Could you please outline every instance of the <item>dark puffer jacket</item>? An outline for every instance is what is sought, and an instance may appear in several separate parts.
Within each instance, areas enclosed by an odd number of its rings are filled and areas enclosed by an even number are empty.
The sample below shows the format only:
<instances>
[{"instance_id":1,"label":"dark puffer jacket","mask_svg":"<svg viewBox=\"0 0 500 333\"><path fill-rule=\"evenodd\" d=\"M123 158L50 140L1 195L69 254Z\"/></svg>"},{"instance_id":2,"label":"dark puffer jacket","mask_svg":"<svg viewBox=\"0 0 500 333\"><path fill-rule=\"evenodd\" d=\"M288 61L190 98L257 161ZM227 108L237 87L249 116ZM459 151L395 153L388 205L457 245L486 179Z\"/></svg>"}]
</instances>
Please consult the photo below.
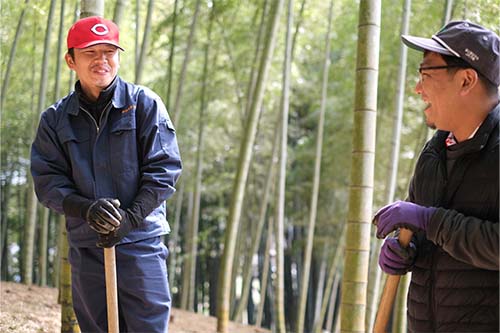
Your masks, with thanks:
<instances>
[{"instance_id":1,"label":"dark puffer jacket","mask_svg":"<svg viewBox=\"0 0 500 333\"><path fill-rule=\"evenodd\" d=\"M444 143L448 133L439 130L425 146L419 158L410 188L410 201L425 206L440 207L431 219L426 235L422 233L415 236L418 249L418 255L412 273L412 278L408 298L408 330L414 332L499 332L499 149L499 108L498 104L485 120L474 137L467 145L466 151L454 164L448 177L446 169L446 151Z\"/></svg>"}]
</instances>

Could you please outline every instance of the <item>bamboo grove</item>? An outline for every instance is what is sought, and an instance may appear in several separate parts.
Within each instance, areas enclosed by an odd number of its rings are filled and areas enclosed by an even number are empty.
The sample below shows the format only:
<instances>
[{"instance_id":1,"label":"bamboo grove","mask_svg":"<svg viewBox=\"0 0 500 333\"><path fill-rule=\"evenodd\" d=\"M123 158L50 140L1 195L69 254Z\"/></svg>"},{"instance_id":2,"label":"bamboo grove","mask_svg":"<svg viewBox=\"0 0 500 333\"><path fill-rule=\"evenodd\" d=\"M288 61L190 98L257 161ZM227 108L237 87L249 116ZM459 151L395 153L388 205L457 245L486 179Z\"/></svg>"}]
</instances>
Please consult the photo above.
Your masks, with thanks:
<instances>
[{"instance_id":1,"label":"bamboo grove","mask_svg":"<svg viewBox=\"0 0 500 333\"><path fill-rule=\"evenodd\" d=\"M168 218L173 232L166 237L170 253L167 265L174 306L218 317L218 330L226 333L228 319L284 332L357 331L371 329L382 277L375 261L380 243L373 237L370 218L374 210L389 201L405 198L414 160L429 134L423 120L421 103L413 92L420 58L416 53L406 53L398 36L404 32L429 36L450 19L469 19L499 31L500 4L496 0L456 1L402 0L179 0L157 1L1 0L1 44L1 280L61 287L61 296L68 295L64 218L38 205L29 173L29 150L39 115L44 109L73 89L75 79L63 62L66 32L79 15L95 13L113 19L120 27L121 40L126 51L121 54L120 77L150 87L162 97L175 124L185 168L175 194L168 202ZM67 327L62 330L73 331L74 321L67 312ZM354 193L356 188L370 188L366 193ZM404 320L396 325L404 332ZM369 69L364 78L359 68ZM367 157L354 152L369 152Z\"/></svg>"}]
</instances>

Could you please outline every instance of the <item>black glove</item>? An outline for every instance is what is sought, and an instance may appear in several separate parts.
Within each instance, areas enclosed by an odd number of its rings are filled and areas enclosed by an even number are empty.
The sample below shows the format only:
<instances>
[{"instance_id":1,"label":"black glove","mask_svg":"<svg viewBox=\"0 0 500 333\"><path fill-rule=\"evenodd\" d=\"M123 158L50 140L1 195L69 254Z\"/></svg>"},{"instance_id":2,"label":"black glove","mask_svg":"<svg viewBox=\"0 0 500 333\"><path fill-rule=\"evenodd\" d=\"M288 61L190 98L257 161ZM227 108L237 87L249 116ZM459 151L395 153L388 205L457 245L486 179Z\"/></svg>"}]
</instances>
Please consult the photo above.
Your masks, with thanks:
<instances>
[{"instance_id":1,"label":"black glove","mask_svg":"<svg viewBox=\"0 0 500 333\"><path fill-rule=\"evenodd\" d=\"M123 217L118 210L120 205L119 200L115 199L106 198L102 198L97 200L92 203L87 211L86 218L90 228L94 230L100 234L108 234L113 231L120 226Z\"/></svg>"},{"instance_id":2,"label":"black glove","mask_svg":"<svg viewBox=\"0 0 500 333\"><path fill-rule=\"evenodd\" d=\"M158 196L153 192L146 190L141 190L134 201L128 209L124 210L120 208L116 208L122 217L120 226L108 234L98 234L99 238L96 244L99 247L113 247L134 229L138 227L149 214L154 211L155 208L159 206Z\"/></svg>"},{"instance_id":3,"label":"black glove","mask_svg":"<svg viewBox=\"0 0 500 333\"><path fill-rule=\"evenodd\" d=\"M143 218L137 214L132 211L131 209L123 210L121 208L117 208L119 214L123 217L119 226L113 231L107 234L100 233L98 240L96 244L98 247L107 248L115 246L118 243L132 230L138 227L141 222L142 222Z\"/></svg>"},{"instance_id":4,"label":"black glove","mask_svg":"<svg viewBox=\"0 0 500 333\"><path fill-rule=\"evenodd\" d=\"M120 205L120 203L117 199L103 198L93 201L81 196L77 194L70 194L63 199L63 210L66 216L79 217L85 219L91 228L97 232L107 234L117 228L120 224L121 216L117 209Z\"/></svg>"}]
</instances>

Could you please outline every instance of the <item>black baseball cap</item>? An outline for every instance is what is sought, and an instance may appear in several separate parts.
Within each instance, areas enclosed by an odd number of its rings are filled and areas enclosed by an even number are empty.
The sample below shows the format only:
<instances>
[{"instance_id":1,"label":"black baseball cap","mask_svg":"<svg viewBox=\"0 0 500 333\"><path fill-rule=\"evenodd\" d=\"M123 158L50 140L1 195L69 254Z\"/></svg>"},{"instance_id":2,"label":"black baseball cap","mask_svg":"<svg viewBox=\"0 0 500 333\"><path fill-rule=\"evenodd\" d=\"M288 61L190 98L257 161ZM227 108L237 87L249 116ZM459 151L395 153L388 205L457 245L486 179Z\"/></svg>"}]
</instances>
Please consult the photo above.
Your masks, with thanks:
<instances>
[{"instance_id":1,"label":"black baseball cap","mask_svg":"<svg viewBox=\"0 0 500 333\"><path fill-rule=\"evenodd\" d=\"M446 55L458 57L465 61L497 87L500 85L500 40L499 36L490 30L479 25L468 21L452 21L447 24L438 32L430 38L417 37L406 35L401 36L403 43L409 47L421 51L430 51Z\"/></svg>"}]
</instances>

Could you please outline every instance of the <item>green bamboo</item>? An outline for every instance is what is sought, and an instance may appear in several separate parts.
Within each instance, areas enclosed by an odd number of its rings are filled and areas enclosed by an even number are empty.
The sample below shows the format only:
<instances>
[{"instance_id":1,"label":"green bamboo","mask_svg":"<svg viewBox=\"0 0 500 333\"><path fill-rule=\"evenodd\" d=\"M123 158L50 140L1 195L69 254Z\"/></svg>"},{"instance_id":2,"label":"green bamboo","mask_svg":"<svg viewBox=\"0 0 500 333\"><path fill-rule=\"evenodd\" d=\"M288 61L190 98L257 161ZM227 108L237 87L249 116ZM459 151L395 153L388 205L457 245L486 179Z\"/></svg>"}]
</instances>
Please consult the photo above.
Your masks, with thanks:
<instances>
[{"instance_id":1,"label":"green bamboo","mask_svg":"<svg viewBox=\"0 0 500 333\"><path fill-rule=\"evenodd\" d=\"M349 192L349 203L346 238L346 248L344 260L344 274L342 282L341 321L341 332L365 332L365 319L370 242L375 152L375 138L377 99L377 89L379 56L381 0L361 0L359 8L356 79L354 114L354 123L352 145L351 174Z\"/></svg>"},{"instance_id":2,"label":"green bamboo","mask_svg":"<svg viewBox=\"0 0 500 333\"><path fill-rule=\"evenodd\" d=\"M244 135L241 141L240 151L238 161L238 165L232 193L232 201L230 207L224 244L224 251L221 263L218 291L217 310L217 330L221 333L227 333L228 327L230 308L231 275L234 258L234 253L242 208L246 182L252 154L252 149L255 139L257 129L258 117L261 109L265 86L274 48L276 34L281 11L283 4L283 0L278 0L273 2L267 36L260 65L255 92L251 107L248 114Z\"/></svg>"}]
</instances>

